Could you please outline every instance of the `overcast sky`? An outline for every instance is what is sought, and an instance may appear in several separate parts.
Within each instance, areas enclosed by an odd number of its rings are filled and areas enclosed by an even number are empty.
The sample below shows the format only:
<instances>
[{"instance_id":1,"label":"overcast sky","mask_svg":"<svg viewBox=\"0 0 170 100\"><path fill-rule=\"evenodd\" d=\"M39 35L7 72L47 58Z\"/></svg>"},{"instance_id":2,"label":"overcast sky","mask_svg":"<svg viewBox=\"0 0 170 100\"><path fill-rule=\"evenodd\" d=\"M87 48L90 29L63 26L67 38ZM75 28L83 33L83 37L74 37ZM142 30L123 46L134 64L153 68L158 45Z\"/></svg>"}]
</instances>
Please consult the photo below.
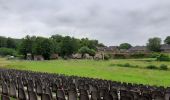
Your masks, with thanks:
<instances>
[{"instance_id":1,"label":"overcast sky","mask_svg":"<svg viewBox=\"0 0 170 100\"><path fill-rule=\"evenodd\" d=\"M118 45L121 43L126 42L130 43L134 45L145 45L148 39L148 38L157 36L163 39L170 34L170 0L0 0L0 35L5 36L18 38L22 38L26 35L32 35L49 36L53 34L57 34L73 36L78 38L87 37L91 39L96 39L103 43L107 45Z\"/></svg>"}]
</instances>

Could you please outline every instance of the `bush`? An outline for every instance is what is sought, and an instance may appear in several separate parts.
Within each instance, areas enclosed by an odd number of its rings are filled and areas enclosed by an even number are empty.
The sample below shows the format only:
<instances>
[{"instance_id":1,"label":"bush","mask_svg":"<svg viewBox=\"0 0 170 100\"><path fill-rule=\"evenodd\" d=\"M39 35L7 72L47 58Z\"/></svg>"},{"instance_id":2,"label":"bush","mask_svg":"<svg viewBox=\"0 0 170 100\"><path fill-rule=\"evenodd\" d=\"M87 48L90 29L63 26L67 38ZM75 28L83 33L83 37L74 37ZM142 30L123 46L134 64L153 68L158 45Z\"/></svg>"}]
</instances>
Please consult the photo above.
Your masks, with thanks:
<instances>
[{"instance_id":1,"label":"bush","mask_svg":"<svg viewBox=\"0 0 170 100\"><path fill-rule=\"evenodd\" d=\"M130 57L133 58L143 58L147 57L146 54L140 53L134 53L136 54L131 54Z\"/></svg>"},{"instance_id":2,"label":"bush","mask_svg":"<svg viewBox=\"0 0 170 100\"><path fill-rule=\"evenodd\" d=\"M148 56L151 58L156 58L160 56L160 53L152 53Z\"/></svg>"},{"instance_id":3,"label":"bush","mask_svg":"<svg viewBox=\"0 0 170 100\"><path fill-rule=\"evenodd\" d=\"M104 55L104 60L109 60L111 57L107 54Z\"/></svg>"},{"instance_id":4,"label":"bush","mask_svg":"<svg viewBox=\"0 0 170 100\"><path fill-rule=\"evenodd\" d=\"M128 63L126 63L122 66L127 67L133 67Z\"/></svg>"},{"instance_id":5,"label":"bush","mask_svg":"<svg viewBox=\"0 0 170 100\"><path fill-rule=\"evenodd\" d=\"M123 54L116 54L115 53L114 58L119 59L125 59L127 57Z\"/></svg>"},{"instance_id":6,"label":"bush","mask_svg":"<svg viewBox=\"0 0 170 100\"><path fill-rule=\"evenodd\" d=\"M3 56L11 55L12 56L16 56L17 54L16 50L8 48L0 48L0 55Z\"/></svg>"},{"instance_id":7,"label":"bush","mask_svg":"<svg viewBox=\"0 0 170 100\"><path fill-rule=\"evenodd\" d=\"M161 55L157 57L157 61L170 61L170 57L169 56L164 54L159 54Z\"/></svg>"},{"instance_id":8,"label":"bush","mask_svg":"<svg viewBox=\"0 0 170 100\"><path fill-rule=\"evenodd\" d=\"M168 66L163 64L161 65L160 66L160 70L168 70Z\"/></svg>"},{"instance_id":9,"label":"bush","mask_svg":"<svg viewBox=\"0 0 170 100\"><path fill-rule=\"evenodd\" d=\"M125 67L137 68L139 66L137 65L132 65L128 63L124 63L126 64L110 64L110 66L114 66Z\"/></svg>"},{"instance_id":10,"label":"bush","mask_svg":"<svg viewBox=\"0 0 170 100\"><path fill-rule=\"evenodd\" d=\"M145 68L150 69L158 69L157 66L153 65L149 65Z\"/></svg>"}]
</instances>

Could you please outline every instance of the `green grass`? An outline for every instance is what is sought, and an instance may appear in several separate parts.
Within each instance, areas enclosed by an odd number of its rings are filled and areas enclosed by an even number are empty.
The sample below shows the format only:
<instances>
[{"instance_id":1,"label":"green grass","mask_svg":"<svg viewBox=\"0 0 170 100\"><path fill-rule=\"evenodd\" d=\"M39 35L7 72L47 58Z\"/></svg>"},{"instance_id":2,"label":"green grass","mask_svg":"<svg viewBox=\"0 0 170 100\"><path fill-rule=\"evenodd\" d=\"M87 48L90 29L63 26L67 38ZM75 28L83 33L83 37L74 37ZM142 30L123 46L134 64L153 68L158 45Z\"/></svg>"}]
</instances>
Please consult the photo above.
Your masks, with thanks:
<instances>
[{"instance_id":1,"label":"green grass","mask_svg":"<svg viewBox=\"0 0 170 100\"><path fill-rule=\"evenodd\" d=\"M84 60L61 60L41 61L21 61L17 60L13 61L8 61L4 59L0 58L0 67L11 68L23 70L28 70L44 72L55 73L63 74L68 75L74 75L78 76L87 77L97 78L111 80L125 82L138 83L161 86L170 86L170 70L167 71L159 70L151 70L143 68L149 65L154 65L159 66L162 64L168 65L169 69L170 69L170 62L158 62L153 60L155 59L124 59L114 60L104 61ZM137 68L121 67L115 66L111 66L111 64L124 64L126 63L130 63L128 64L136 66L135 65L140 66Z\"/></svg>"}]
</instances>

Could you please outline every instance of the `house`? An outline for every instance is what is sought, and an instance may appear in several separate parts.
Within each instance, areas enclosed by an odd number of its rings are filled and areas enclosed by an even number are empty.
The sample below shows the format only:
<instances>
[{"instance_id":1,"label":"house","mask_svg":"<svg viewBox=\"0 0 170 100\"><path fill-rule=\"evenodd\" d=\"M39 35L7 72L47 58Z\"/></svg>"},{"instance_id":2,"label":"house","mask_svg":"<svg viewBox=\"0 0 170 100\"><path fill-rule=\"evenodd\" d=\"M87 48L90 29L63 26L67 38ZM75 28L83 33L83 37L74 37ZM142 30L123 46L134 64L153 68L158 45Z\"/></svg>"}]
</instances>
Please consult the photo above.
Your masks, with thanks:
<instances>
[{"instance_id":1,"label":"house","mask_svg":"<svg viewBox=\"0 0 170 100\"><path fill-rule=\"evenodd\" d=\"M50 59L58 59L59 57L59 55L57 54L52 54L50 57Z\"/></svg>"},{"instance_id":2,"label":"house","mask_svg":"<svg viewBox=\"0 0 170 100\"><path fill-rule=\"evenodd\" d=\"M108 53L112 53L110 54L119 52L118 46L110 46L108 47L98 47L97 49L98 53L103 53L101 52Z\"/></svg>"},{"instance_id":3,"label":"house","mask_svg":"<svg viewBox=\"0 0 170 100\"><path fill-rule=\"evenodd\" d=\"M72 56L73 59L82 59L82 54L78 53L74 54Z\"/></svg>"},{"instance_id":4,"label":"house","mask_svg":"<svg viewBox=\"0 0 170 100\"><path fill-rule=\"evenodd\" d=\"M131 47L128 51L128 53L148 53L149 51L146 46L133 46L135 47Z\"/></svg>"},{"instance_id":5,"label":"house","mask_svg":"<svg viewBox=\"0 0 170 100\"><path fill-rule=\"evenodd\" d=\"M43 61L44 59L45 58L41 55L34 55L34 60L37 61Z\"/></svg>"},{"instance_id":6,"label":"house","mask_svg":"<svg viewBox=\"0 0 170 100\"><path fill-rule=\"evenodd\" d=\"M93 59L93 57L86 53L87 54L84 54L83 58L88 59Z\"/></svg>"},{"instance_id":7,"label":"house","mask_svg":"<svg viewBox=\"0 0 170 100\"><path fill-rule=\"evenodd\" d=\"M95 53L94 59L96 60L100 60L104 59L103 55L99 53L97 53L96 55Z\"/></svg>"},{"instance_id":8,"label":"house","mask_svg":"<svg viewBox=\"0 0 170 100\"><path fill-rule=\"evenodd\" d=\"M166 44L162 45L161 46L161 52L168 53L170 53L170 45Z\"/></svg>"}]
</instances>

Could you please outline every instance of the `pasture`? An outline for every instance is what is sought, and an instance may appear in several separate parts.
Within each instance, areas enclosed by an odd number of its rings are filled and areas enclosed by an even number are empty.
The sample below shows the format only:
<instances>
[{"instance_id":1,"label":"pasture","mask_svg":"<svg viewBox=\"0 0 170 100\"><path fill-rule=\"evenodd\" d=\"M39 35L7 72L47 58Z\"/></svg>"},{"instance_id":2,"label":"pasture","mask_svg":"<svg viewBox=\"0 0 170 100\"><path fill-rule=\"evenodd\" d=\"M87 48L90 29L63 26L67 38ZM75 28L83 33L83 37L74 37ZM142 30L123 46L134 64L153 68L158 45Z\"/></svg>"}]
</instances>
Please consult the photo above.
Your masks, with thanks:
<instances>
[{"instance_id":1,"label":"pasture","mask_svg":"<svg viewBox=\"0 0 170 100\"><path fill-rule=\"evenodd\" d=\"M164 71L162 70L158 70L148 69L144 68L149 65L154 65L158 66L162 64L164 64L168 65L169 69L170 69L170 62L160 62L156 61L153 59L119 59L104 61L84 60L61 60L41 61L37 61L11 60L7 60L3 58L0 58L0 67L7 68L17 69L22 70L27 70L43 72L54 73L69 75L69 76L72 75L84 77L97 78L111 80L115 81L128 82L141 84L145 84L161 86L170 86L170 70ZM118 64L125 64L128 63L134 66L138 66L137 68L125 67L115 66ZM114 65L114 66L111 65L115 64Z\"/></svg>"}]
</instances>

